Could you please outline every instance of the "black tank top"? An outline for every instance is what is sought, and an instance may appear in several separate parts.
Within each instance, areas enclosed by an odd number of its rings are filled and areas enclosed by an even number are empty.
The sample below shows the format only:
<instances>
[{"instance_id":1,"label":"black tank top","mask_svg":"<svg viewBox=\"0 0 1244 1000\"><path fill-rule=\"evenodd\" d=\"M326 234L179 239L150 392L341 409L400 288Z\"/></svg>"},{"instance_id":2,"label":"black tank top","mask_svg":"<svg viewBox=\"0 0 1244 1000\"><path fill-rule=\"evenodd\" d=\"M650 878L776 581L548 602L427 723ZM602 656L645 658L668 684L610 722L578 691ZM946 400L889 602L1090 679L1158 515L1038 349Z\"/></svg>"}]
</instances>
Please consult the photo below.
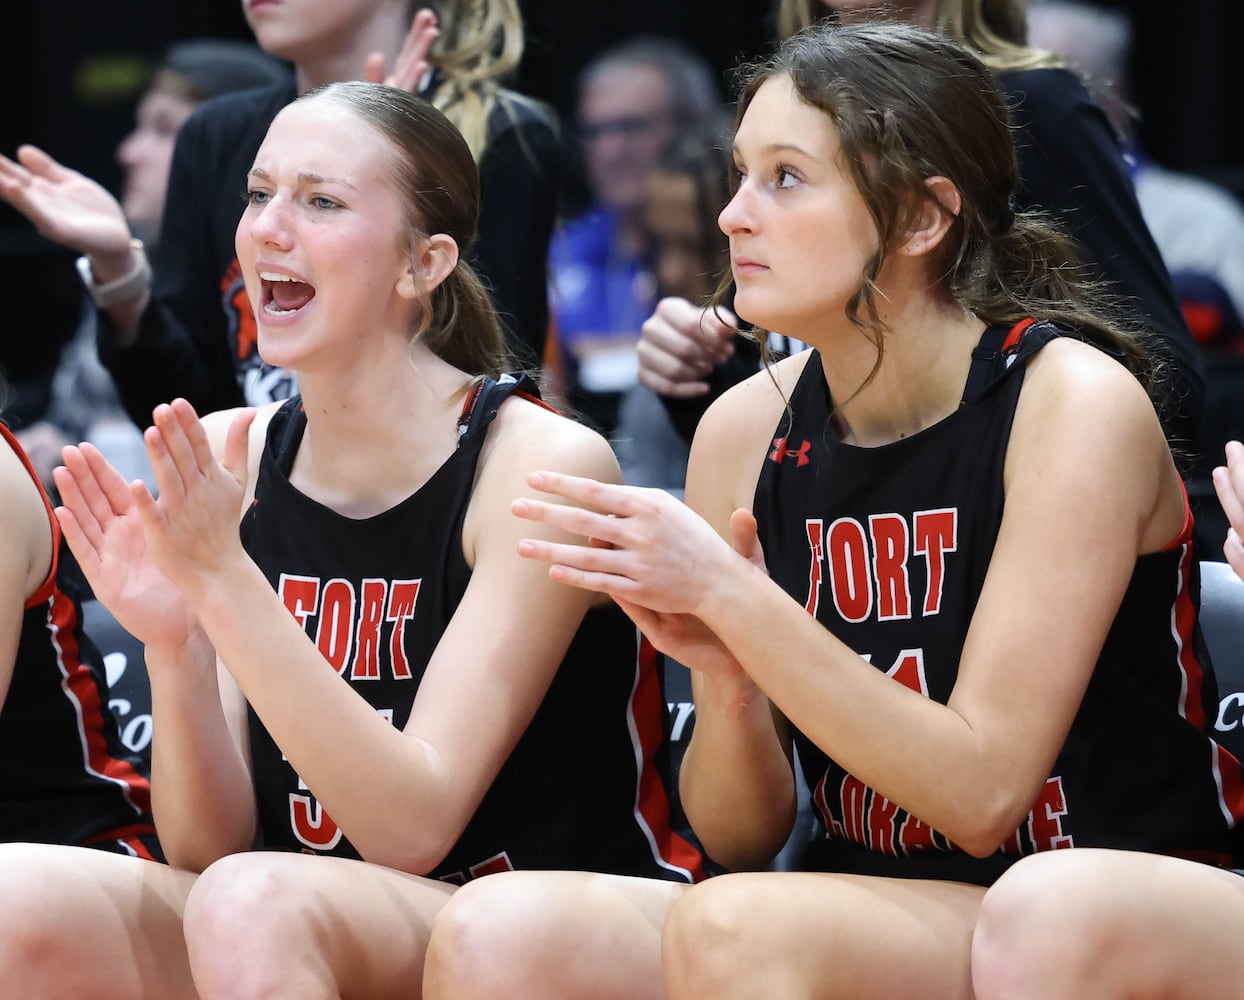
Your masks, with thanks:
<instances>
[{"instance_id":1,"label":"black tank top","mask_svg":"<svg viewBox=\"0 0 1244 1000\"><path fill-rule=\"evenodd\" d=\"M0 834L0 840L106 847L110 841L132 842L124 851L151 857L137 841L141 837L154 849L154 829L150 812L150 788L145 763L122 744L109 704L109 691L102 657L82 628L82 590L71 570L73 562L49 503L25 453L6 426L0 423L0 439L19 456L43 499L53 534L53 561L47 577L26 603L11 681L0 712Z\"/></svg>"},{"instance_id":2,"label":"black tank top","mask_svg":"<svg viewBox=\"0 0 1244 1000\"><path fill-rule=\"evenodd\" d=\"M819 354L812 354L790 397L792 417L783 417L758 482L754 507L770 574L831 632L894 679L945 704L954 685L964 641L988 569L1005 505L1002 469L1027 360L1060 332L1047 323L1014 328L990 327L977 348L963 403L955 413L910 438L872 449L842 444L830 427L831 404ZM988 884L1021 855L1059 847L1096 846L1166 852L1228 865L1236 855L1233 831L1244 809L1240 764L1206 733L1218 696L1196 623L1200 591L1188 514L1182 531L1166 550L1140 557L1069 737L1028 820L993 857L977 860L847 772L800 732L795 739L821 828L803 860L808 869L944 878Z\"/></svg>"},{"instance_id":3,"label":"black tank top","mask_svg":"<svg viewBox=\"0 0 1244 1000\"><path fill-rule=\"evenodd\" d=\"M462 529L487 429L502 403L514 393L539 401L531 381L507 376L477 384L463 410L458 448L418 491L383 513L362 520L344 517L301 494L287 479L307 421L298 398L289 401L272 416L257 480L255 502L242 521L242 543L329 662L368 703L403 728L425 668L465 591L471 573L463 556ZM456 882L501 869L582 869L689 881L703 876L699 851L670 830L668 795L657 766L664 753L668 720L655 658L622 611L611 605L587 614L539 710L461 836L432 876ZM249 717L253 770L264 846L358 858L357 852L297 776L252 710Z\"/></svg>"}]
</instances>

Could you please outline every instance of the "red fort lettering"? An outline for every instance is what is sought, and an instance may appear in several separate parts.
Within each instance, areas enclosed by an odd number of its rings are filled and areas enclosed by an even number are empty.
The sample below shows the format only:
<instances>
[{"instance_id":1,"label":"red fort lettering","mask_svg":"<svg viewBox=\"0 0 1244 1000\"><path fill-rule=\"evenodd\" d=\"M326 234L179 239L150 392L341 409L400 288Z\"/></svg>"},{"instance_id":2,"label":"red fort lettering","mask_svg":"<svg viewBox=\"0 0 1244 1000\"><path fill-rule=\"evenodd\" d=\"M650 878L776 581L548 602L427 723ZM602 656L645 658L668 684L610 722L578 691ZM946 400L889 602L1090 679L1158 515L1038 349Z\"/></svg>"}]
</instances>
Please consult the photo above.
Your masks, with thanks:
<instances>
[{"instance_id":1,"label":"red fort lettering","mask_svg":"<svg viewBox=\"0 0 1244 1000\"><path fill-rule=\"evenodd\" d=\"M405 628L415 612L420 580L388 580L373 578L363 580L357 589L351 581L335 578L324 582L320 578L282 574L278 584L278 592L283 602L302 628L312 635L309 625L314 627L313 638L320 652L339 674L346 674L353 680L380 680L381 673L383 634L384 626L390 626L387 657L394 680L412 680L413 673L405 652Z\"/></svg>"},{"instance_id":2,"label":"red fort lettering","mask_svg":"<svg viewBox=\"0 0 1244 1000\"><path fill-rule=\"evenodd\" d=\"M909 563L913 556L924 559L926 586L919 608L923 618L940 613L946 569L946 555L957 550L957 508L916 511L909 520L897 512L869 515L867 527L855 518L837 518L826 529L822 519L806 519L805 531L809 549L808 595L804 607L815 616L820 605L823 579L828 578L830 595L837 613L845 621L859 624L875 613L878 621L912 618L912 600Z\"/></svg>"}]
</instances>

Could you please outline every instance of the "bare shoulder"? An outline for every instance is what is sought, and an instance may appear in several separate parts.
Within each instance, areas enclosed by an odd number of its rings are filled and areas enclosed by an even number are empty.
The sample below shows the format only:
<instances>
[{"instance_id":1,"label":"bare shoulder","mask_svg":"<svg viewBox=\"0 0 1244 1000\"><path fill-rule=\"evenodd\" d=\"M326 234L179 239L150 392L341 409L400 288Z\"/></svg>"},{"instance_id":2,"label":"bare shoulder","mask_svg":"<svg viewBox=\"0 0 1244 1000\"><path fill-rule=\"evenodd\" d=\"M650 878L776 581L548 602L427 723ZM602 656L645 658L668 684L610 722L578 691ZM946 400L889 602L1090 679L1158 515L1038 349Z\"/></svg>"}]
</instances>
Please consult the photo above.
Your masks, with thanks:
<instances>
[{"instance_id":1,"label":"bare shoulder","mask_svg":"<svg viewBox=\"0 0 1244 1000\"><path fill-rule=\"evenodd\" d=\"M0 507L5 513L5 527L2 539L3 559L6 575L16 574L22 581L23 597L34 591L46 575L52 552L52 530L43 497L18 454L6 442L0 441Z\"/></svg>"},{"instance_id":2,"label":"bare shoulder","mask_svg":"<svg viewBox=\"0 0 1244 1000\"><path fill-rule=\"evenodd\" d=\"M607 441L597 432L538 403L522 397L510 397L500 408L488 435L481 463L485 469L494 468L505 474L525 477L531 471L548 470L610 482L619 482L621 476L616 457Z\"/></svg>"},{"instance_id":3,"label":"bare shoulder","mask_svg":"<svg viewBox=\"0 0 1244 1000\"><path fill-rule=\"evenodd\" d=\"M216 411L203 415L200 419L214 454L222 455L228 431L234 420L249 408L238 407L229 409ZM266 434L267 427L273 415L284 402L274 402L255 409L256 416L249 433L253 450L257 440L261 448Z\"/></svg>"},{"instance_id":4,"label":"bare shoulder","mask_svg":"<svg viewBox=\"0 0 1244 1000\"><path fill-rule=\"evenodd\" d=\"M20 518L23 528L34 522L47 520L46 508L39 490L18 453L6 442L0 440L0 502L8 520L11 524L15 515Z\"/></svg>"},{"instance_id":5,"label":"bare shoulder","mask_svg":"<svg viewBox=\"0 0 1244 1000\"><path fill-rule=\"evenodd\" d=\"M1095 347L1069 338L1060 338L1047 344L1030 362L1018 404L1005 466L1008 495L1021 488L1038 495L1092 498L1091 502L1111 508L1116 518L1138 524L1140 552L1160 549L1180 532L1186 516L1186 504L1172 456L1152 401L1139 381L1120 362Z\"/></svg>"},{"instance_id":6,"label":"bare shoulder","mask_svg":"<svg viewBox=\"0 0 1244 1000\"><path fill-rule=\"evenodd\" d=\"M475 568L485 551L499 556L509 564L516 558L514 545L518 538L531 533L531 524L511 515L511 506L516 497L531 495L528 477L532 472L546 470L612 483L622 482L618 463L607 441L594 431L523 397L512 397L504 402L490 427L480 457L476 482L464 522L463 545L468 564Z\"/></svg>"},{"instance_id":7,"label":"bare shoulder","mask_svg":"<svg viewBox=\"0 0 1244 1000\"><path fill-rule=\"evenodd\" d=\"M805 351L772 364L729 389L709 407L697 427L696 437L724 435L728 438L759 428L759 436L763 438L768 436L786 407L788 399L811 356L811 351Z\"/></svg>"},{"instance_id":8,"label":"bare shoulder","mask_svg":"<svg viewBox=\"0 0 1244 1000\"><path fill-rule=\"evenodd\" d=\"M1069 337L1052 340L1029 362L1020 403L1019 419L1027 416L1047 422L1059 417L1079 424L1081 434L1096 426L1109 436L1128 425L1136 433L1157 441L1164 441L1152 402L1141 384L1123 364L1097 348Z\"/></svg>"}]
</instances>

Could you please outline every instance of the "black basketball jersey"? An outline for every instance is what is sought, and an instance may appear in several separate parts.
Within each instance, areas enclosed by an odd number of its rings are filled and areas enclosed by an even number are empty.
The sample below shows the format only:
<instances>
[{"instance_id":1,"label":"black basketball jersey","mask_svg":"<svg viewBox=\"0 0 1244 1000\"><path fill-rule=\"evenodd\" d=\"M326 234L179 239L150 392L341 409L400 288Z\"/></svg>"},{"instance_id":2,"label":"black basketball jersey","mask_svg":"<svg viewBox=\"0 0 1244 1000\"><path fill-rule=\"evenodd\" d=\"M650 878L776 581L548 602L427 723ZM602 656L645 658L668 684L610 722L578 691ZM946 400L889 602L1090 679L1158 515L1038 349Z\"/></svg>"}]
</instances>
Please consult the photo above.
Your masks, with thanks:
<instances>
[{"instance_id":1,"label":"black basketball jersey","mask_svg":"<svg viewBox=\"0 0 1244 1000\"><path fill-rule=\"evenodd\" d=\"M759 478L754 507L769 571L781 586L842 641L898 682L944 704L952 691L968 627L989 566L1005 503L1002 471L1027 360L1059 332L1049 324L1023 325L987 330L976 352L964 402L955 413L910 438L872 449L843 444L830 429L831 404L819 354L812 354L797 383ZM1241 765L1206 733L1218 697L1196 623L1200 589L1188 515L1180 535L1165 550L1140 557L1063 750L1027 820L993 857L976 859L840 767L800 732L796 745L821 828L803 859L809 869L945 878L988 884L1019 856L1053 848L1090 846L1148 850L1231 864L1235 854L1233 830L1244 811Z\"/></svg>"},{"instance_id":2,"label":"black basketball jersey","mask_svg":"<svg viewBox=\"0 0 1244 1000\"><path fill-rule=\"evenodd\" d=\"M159 857L150 810L150 787L144 763L122 744L109 704L109 692L102 657L82 629L82 592L71 569L73 563L47 497L24 451L4 424L0 422L0 439L18 455L43 499L53 535L53 560L46 579L26 603L12 676L0 715L0 840L91 846L143 857Z\"/></svg>"},{"instance_id":3,"label":"black basketball jersey","mask_svg":"<svg viewBox=\"0 0 1244 1000\"><path fill-rule=\"evenodd\" d=\"M500 405L514 392L538 400L533 383L508 376L478 384L464 406L458 448L419 490L389 510L365 520L344 517L301 494L287 479L306 423L297 397L273 415L258 475L255 501L241 523L242 543L327 660L367 702L401 728L406 724L420 679L467 586L470 573L463 554L462 529L486 432ZM611 605L588 613L533 720L454 847L431 875L454 882L505 869L579 869L692 881L703 877L700 852L670 830L668 796L658 768L667 737L666 708L655 656L620 609ZM292 769L252 709L249 722L254 778L264 846L358 858L357 852Z\"/></svg>"}]
</instances>

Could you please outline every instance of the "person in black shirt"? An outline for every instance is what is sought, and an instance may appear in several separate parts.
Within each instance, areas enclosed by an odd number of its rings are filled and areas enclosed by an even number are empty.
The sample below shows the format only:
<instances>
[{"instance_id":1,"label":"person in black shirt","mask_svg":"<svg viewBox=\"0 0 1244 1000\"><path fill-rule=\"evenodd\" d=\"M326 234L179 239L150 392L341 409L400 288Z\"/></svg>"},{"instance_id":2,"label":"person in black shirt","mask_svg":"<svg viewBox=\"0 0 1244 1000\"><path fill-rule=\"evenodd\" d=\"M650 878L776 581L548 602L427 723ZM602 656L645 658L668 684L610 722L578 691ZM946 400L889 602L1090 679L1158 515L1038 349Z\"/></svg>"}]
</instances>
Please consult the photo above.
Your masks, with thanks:
<instances>
[{"instance_id":1,"label":"person in black shirt","mask_svg":"<svg viewBox=\"0 0 1244 1000\"><path fill-rule=\"evenodd\" d=\"M718 220L729 238L735 313L761 336L775 328L811 346L728 390L699 422L688 469L685 506L664 492L538 472L513 510L534 525L572 530L589 540L571 546L526 539L519 549L561 582L612 595L661 650L691 668L697 720L679 773L683 807L707 854L730 871L692 887L566 873L510 872L466 886L436 918L424 992L464 1000L504 996L687 997L973 997L969 950L985 888L1022 857L1067 847L1114 846L1191 856L1225 868L1238 863L1244 769L1209 731L1217 694L1197 638L1197 568L1187 500L1147 388L1154 381L1146 354L1068 267L1071 240L1046 218L1014 207L1019 175L1005 99L985 64L945 35L898 23L819 26L787 40L774 58L745 74L733 149L738 188ZM763 871L793 831L798 767L810 792L815 829L788 871Z\"/></svg>"},{"instance_id":2,"label":"person in black shirt","mask_svg":"<svg viewBox=\"0 0 1244 1000\"><path fill-rule=\"evenodd\" d=\"M1244 884L1239 870L1224 870L1179 857L1132 851L1087 850L1036 855L1017 864L986 893L973 942L973 971L979 999L1029 1000L1056 996L1127 1000L1144 996L1175 1000L1234 1000L1243 974L1238 942L1244 923ZM1213 483L1229 526L1222 551L1235 574L1244 580L1244 444L1232 440L1225 445L1225 462L1212 470ZM1223 775L1225 795L1241 795L1230 770Z\"/></svg>"},{"instance_id":3,"label":"person in black shirt","mask_svg":"<svg viewBox=\"0 0 1244 1000\"><path fill-rule=\"evenodd\" d=\"M158 407L146 436L160 498L124 481L89 445L67 450L58 478L66 537L99 598L144 645L152 687L154 804L171 868L73 850L0 850L5 906L0 917L0 973L13 995L386 996L417 994L430 919L459 884L512 867L597 869L690 883L703 875L699 851L670 830L669 803L658 768L667 726L654 656L640 648L636 630L612 603L557 583L515 551L524 529L508 507L536 466L618 481L618 464L602 437L541 405L529 379L501 373L501 331L487 294L467 262L479 205L478 179L467 142L443 114L405 90L349 81L310 92L277 114L252 167L236 245L264 357L299 374L302 395L280 403L198 417L185 399ZM65 920L92 932L67 934Z\"/></svg>"},{"instance_id":4,"label":"person in black shirt","mask_svg":"<svg viewBox=\"0 0 1244 1000\"><path fill-rule=\"evenodd\" d=\"M442 107L467 138L480 169L484 195L477 262L507 331L507 346L519 365L534 369L542 356L547 324L545 263L560 179L561 145L552 115L540 105L499 87L497 80L516 64L522 49L522 26L515 0L456 0L413 15L412 4L375 0L285 0L281 3L246 2L243 9L263 49L294 64L290 82L218 98L197 109L181 130L174 155L158 259L150 269L115 200L99 186L32 147L20 149L17 163L0 158L0 194L35 221L42 232L89 257L94 297L100 309L99 350L132 420L147 427L153 407L181 395L203 412L287 398L296 388L288 372L263 362L255 350L255 326L233 250L233 234L243 207L244 177L271 120L299 92L361 72L378 81L390 64L389 83L419 93Z\"/></svg>"},{"instance_id":5,"label":"person in black shirt","mask_svg":"<svg viewBox=\"0 0 1244 1000\"><path fill-rule=\"evenodd\" d=\"M1117 137L1107 117L1076 76L1055 55L1025 46L1024 4L1018 0L930 0L890 5L841 0L781 0L778 9L778 32L785 38L820 20L858 20L887 15L941 31L972 49L993 71L1007 98L1014 126L1021 181L1015 195L1016 209L1047 211L1075 237L1089 276L1104 280L1110 292L1119 297L1131 323L1146 330L1146 345L1166 369L1166 388L1154 397L1167 432L1187 468L1197 444L1205 391L1200 358L1161 256L1142 217ZM735 332L730 322L703 310L702 304L673 299L662 301L642 329L639 380L662 395L678 426L690 432L710 401L755 368L727 356Z\"/></svg>"},{"instance_id":6,"label":"person in black shirt","mask_svg":"<svg viewBox=\"0 0 1244 1000\"><path fill-rule=\"evenodd\" d=\"M0 789L0 841L82 845L139 857L161 859L151 815L149 783L146 764L122 744L110 705L109 688L103 657L83 629L83 588L34 467L7 426L0 420L0 506L5 511L0 579Z\"/></svg>"}]
</instances>

